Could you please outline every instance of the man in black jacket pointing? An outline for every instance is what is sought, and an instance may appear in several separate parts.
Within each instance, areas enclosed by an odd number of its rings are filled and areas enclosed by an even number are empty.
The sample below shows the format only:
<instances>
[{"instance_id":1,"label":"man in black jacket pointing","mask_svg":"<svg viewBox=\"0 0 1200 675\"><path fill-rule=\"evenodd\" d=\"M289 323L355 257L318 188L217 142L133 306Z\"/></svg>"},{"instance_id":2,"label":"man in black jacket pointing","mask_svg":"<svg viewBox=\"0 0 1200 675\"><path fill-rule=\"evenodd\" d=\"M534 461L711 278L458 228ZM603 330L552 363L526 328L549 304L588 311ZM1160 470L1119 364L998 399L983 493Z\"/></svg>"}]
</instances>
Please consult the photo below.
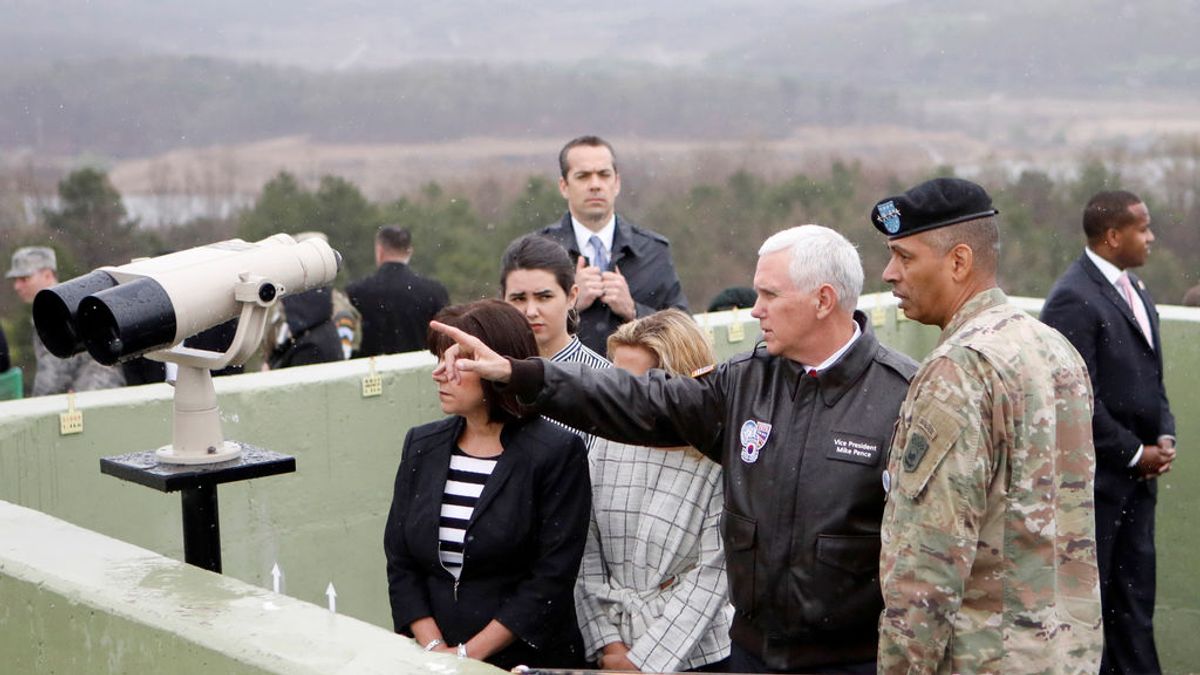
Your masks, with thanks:
<instances>
[{"instance_id":1,"label":"man in black jacket pointing","mask_svg":"<svg viewBox=\"0 0 1200 675\"><path fill-rule=\"evenodd\" d=\"M895 419L917 364L878 343L864 314L855 310L864 275L854 246L831 229L808 224L775 234L761 246L754 281L757 299L751 315L759 320L764 339L753 351L685 378L654 370L638 379L619 369L602 371L536 359L509 362L454 328L431 324L458 340L457 354L448 353L444 366L449 372L472 371L487 379L504 382L538 411L585 431L619 441L658 446L691 445L724 466L725 505L722 528L733 607L731 672L875 672L878 618L882 607L878 581L879 533L885 495L882 473Z\"/></svg>"}]
</instances>

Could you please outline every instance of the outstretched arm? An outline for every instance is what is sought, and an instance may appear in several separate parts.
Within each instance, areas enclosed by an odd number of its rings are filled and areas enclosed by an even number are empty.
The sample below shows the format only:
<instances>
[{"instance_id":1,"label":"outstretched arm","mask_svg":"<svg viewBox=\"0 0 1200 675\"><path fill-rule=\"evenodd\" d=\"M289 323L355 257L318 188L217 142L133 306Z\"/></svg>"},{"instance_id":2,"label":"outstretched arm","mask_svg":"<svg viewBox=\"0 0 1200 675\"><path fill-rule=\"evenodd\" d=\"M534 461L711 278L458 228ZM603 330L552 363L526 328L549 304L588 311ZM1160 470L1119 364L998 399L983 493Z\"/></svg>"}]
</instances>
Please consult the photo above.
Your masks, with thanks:
<instances>
[{"instance_id":1,"label":"outstretched arm","mask_svg":"<svg viewBox=\"0 0 1200 675\"><path fill-rule=\"evenodd\" d=\"M723 431L725 403L724 366L698 379L670 375L658 369L638 378L620 369L591 369L577 363L553 363L538 359L511 360L496 353L480 340L456 328L433 321L431 327L454 340L435 373L455 379L463 372L474 372L484 379L509 385L525 404L538 412L586 433L624 442L663 447L689 445L720 462L719 440Z\"/></svg>"},{"instance_id":2,"label":"outstretched arm","mask_svg":"<svg viewBox=\"0 0 1200 675\"><path fill-rule=\"evenodd\" d=\"M435 375L444 374L452 380L459 381L461 372L474 372L484 379L505 384L511 378L512 368L509 360L498 354L479 339L455 327L432 320L429 327L453 339L455 343L444 354L442 363L435 369Z\"/></svg>"}]
</instances>

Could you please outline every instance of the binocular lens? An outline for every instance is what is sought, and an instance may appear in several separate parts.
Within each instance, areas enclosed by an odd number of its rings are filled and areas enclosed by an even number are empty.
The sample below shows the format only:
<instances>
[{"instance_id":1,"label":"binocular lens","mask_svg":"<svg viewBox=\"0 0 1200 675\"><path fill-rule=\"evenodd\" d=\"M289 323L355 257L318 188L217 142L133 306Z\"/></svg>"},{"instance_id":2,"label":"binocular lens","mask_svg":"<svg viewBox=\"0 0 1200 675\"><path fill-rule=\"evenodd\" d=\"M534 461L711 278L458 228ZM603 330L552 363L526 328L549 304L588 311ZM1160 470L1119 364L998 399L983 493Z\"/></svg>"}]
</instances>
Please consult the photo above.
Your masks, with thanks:
<instances>
[{"instance_id":1,"label":"binocular lens","mask_svg":"<svg viewBox=\"0 0 1200 675\"><path fill-rule=\"evenodd\" d=\"M174 308L168 295L159 283L148 277L134 280L116 287L101 291L83 299L80 304L79 317L83 341L92 357L102 364L109 365L160 348L169 346L174 342L177 325Z\"/></svg>"},{"instance_id":2,"label":"binocular lens","mask_svg":"<svg viewBox=\"0 0 1200 675\"><path fill-rule=\"evenodd\" d=\"M76 321L81 301L89 295L117 286L117 281L106 272L95 271L40 291L35 297L33 305L33 315L35 327L42 342L51 353L60 358L68 358L84 350L85 346Z\"/></svg>"}]
</instances>

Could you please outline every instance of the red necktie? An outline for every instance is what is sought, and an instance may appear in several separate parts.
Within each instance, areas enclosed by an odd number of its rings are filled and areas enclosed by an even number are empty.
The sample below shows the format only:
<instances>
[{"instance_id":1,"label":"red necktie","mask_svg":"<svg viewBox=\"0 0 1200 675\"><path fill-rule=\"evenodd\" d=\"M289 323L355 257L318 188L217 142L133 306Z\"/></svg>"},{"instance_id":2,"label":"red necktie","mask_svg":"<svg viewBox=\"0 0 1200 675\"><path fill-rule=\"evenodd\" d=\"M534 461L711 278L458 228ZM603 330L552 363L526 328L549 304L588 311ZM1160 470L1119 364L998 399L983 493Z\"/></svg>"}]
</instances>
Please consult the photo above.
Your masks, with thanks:
<instances>
[{"instance_id":1,"label":"red necktie","mask_svg":"<svg viewBox=\"0 0 1200 675\"><path fill-rule=\"evenodd\" d=\"M1149 343L1153 347L1153 342L1151 329L1147 314L1143 304L1134 292L1132 285L1127 273L1123 272L1117 279L1117 285L1122 291L1123 297L1133 312L1136 320L1141 330Z\"/></svg>"}]
</instances>

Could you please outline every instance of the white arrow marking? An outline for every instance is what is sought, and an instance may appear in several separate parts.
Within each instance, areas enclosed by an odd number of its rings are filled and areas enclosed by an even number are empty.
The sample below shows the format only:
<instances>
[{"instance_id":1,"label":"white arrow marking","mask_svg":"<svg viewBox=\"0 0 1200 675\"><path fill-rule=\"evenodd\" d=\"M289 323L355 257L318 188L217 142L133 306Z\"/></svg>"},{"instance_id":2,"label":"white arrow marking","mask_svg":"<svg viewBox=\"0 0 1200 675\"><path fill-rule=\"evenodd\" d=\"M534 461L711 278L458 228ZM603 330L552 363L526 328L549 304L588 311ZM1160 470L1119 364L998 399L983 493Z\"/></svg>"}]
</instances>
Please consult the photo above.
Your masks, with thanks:
<instances>
[{"instance_id":1,"label":"white arrow marking","mask_svg":"<svg viewBox=\"0 0 1200 675\"><path fill-rule=\"evenodd\" d=\"M328 599L328 607L330 612L336 613L336 603L337 593L331 581L327 587L325 593Z\"/></svg>"},{"instance_id":2,"label":"white arrow marking","mask_svg":"<svg viewBox=\"0 0 1200 675\"><path fill-rule=\"evenodd\" d=\"M273 592L277 594L280 593L282 572L276 562L273 566L271 573L273 581Z\"/></svg>"}]
</instances>

